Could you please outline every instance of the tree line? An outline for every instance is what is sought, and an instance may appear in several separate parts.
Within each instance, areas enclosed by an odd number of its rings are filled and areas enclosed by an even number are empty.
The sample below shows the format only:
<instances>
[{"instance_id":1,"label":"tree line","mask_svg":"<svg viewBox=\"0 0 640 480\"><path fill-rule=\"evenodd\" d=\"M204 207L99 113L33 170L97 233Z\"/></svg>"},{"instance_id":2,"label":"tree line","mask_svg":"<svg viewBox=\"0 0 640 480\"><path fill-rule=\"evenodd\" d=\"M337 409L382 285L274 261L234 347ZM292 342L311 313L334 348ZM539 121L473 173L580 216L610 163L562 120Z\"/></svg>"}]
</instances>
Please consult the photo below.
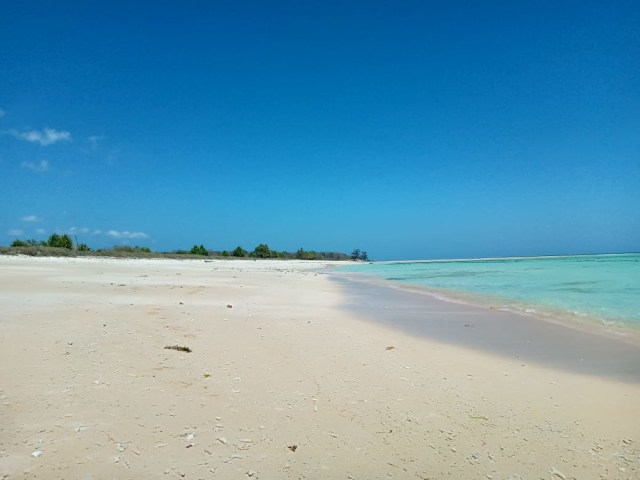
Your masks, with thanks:
<instances>
[{"instance_id":1,"label":"tree line","mask_svg":"<svg viewBox=\"0 0 640 480\"><path fill-rule=\"evenodd\" d=\"M338 252L327 252L299 249L295 252L278 251L270 248L265 242L256 246L251 252L239 246L230 251L226 250L219 251L207 249L203 244L195 245L189 250L177 250L160 254L187 255L265 259L265 258L280 259L325 260L352 260L369 261L367 252L356 249L349 255ZM11 247L47 247L84 252L92 252L104 254L111 252L122 254L149 254L153 253L150 248L142 246L130 246L124 245L116 246L111 249L100 249L94 250L84 243L74 243L70 235L53 233L46 241L26 240L15 240L11 243Z\"/></svg>"}]
</instances>

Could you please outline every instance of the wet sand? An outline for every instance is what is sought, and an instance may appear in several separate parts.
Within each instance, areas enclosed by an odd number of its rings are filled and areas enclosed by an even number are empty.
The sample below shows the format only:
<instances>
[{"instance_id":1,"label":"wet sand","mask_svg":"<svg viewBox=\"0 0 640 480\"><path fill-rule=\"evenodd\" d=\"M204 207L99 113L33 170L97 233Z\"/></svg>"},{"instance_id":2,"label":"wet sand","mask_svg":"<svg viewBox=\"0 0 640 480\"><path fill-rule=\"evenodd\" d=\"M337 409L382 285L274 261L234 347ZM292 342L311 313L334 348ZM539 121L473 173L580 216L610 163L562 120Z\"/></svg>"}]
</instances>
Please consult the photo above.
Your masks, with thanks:
<instances>
[{"instance_id":1,"label":"wet sand","mask_svg":"<svg viewBox=\"0 0 640 480\"><path fill-rule=\"evenodd\" d=\"M640 477L640 384L629 375L611 375L613 367L602 374L573 366L581 351L565 361L547 362L531 347L491 323L502 321L449 303L429 303L367 287L349 287L334 281L325 263L286 261L206 261L71 259L0 257L0 478L17 479L275 478L366 479L378 478L561 479L636 479ZM430 331L417 331L424 327L425 308L431 309ZM436 330L437 318L448 314L447 326ZM190 348L190 352L164 348L177 345Z\"/></svg>"},{"instance_id":2,"label":"wet sand","mask_svg":"<svg viewBox=\"0 0 640 480\"><path fill-rule=\"evenodd\" d=\"M399 328L411 335L423 336L434 340L490 353L524 363L532 363L577 373L613 378L631 382L640 382L640 347L634 339L623 337L615 338L603 328L592 326L563 324L507 311L503 311L442 300L417 287L408 290L389 285L362 275L337 273L331 277L347 290L349 299L345 305L346 310L363 318Z\"/></svg>"}]
</instances>

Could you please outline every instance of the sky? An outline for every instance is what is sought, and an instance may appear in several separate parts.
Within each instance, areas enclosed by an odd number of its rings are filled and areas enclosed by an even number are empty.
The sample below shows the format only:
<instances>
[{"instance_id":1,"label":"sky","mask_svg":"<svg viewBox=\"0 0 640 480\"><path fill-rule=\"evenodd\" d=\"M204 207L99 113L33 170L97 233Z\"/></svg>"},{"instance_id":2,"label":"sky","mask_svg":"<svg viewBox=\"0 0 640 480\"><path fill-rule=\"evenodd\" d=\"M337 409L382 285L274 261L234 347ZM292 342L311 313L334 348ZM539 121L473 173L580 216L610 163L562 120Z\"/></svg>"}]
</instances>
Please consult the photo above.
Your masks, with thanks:
<instances>
[{"instance_id":1,"label":"sky","mask_svg":"<svg viewBox=\"0 0 640 480\"><path fill-rule=\"evenodd\" d=\"M17 239L45 239L53 233L68 233L94 248L134 244L165 252L203 244L210 249L253 248L262 242L277 250L365 251L375 260L640 252L640 4L636 1L484 1L326 1L230 2L6 0L0 18L0 246Z\"/></svg>"}]
</instances>

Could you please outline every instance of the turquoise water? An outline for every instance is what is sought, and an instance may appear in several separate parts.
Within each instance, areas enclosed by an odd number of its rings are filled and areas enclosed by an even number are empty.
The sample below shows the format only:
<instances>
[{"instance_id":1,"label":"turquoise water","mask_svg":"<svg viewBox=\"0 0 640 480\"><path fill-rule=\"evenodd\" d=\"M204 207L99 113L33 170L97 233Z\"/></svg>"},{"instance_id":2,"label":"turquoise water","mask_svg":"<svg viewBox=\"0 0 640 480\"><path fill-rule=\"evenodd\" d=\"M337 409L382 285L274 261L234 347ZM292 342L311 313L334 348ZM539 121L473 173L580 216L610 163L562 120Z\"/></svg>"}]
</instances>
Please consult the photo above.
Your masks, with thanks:
<instances>
[{"instance_id":1,"label":"turquoise water","mask_svg":"<svg viewBox=\"0 0 640 480\"><path fill-rule=\"evenodd\" d=\"M359 272L381 277L389 281L416 285L429 288L449 297L506 309L557 317L564 315L595 320L605 324L615 324L632 327L640 327L640 254L622 254L618 255L587 255L556 257L545 257L436 261L393 262L355 265L341 268L342 271Z\"/></svg>"}]
</instances>

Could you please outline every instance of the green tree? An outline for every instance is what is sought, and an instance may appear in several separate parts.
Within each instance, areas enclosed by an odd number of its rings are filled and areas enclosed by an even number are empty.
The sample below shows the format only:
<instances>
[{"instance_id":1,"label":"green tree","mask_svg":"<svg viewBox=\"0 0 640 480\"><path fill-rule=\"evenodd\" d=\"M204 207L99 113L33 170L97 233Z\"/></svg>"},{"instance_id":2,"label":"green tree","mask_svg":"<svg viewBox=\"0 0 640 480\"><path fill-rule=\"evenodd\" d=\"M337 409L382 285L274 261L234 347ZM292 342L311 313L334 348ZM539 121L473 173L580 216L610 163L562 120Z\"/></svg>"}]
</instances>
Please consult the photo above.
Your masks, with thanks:
<instances>
[{"instance_id":1,"label":"green tree","mask_svg":"<svg viewBox=\"0 0 640 480\"><path fill-rule=\"evenodd\" d=\"M277 257L277 252L272 251L267 244L259 244L254 250L251 254L252 257L261 258L272 258Z\"/></svg>"},{"instance_id":2,"label":"green tree","mask_svg":"<svg viewBox=\"0 0 640 480\"><path fill-rule=\"evenodd\" d=\"M354 249L352 253L351 254L351 259L355 261L360 259L360 253L361 253L359 249Z\"/></svg>"},{"instance_id":3,"label":"green tree","mask_svg":"<svg viewBox=\"0 0 640 480\"><path fill-rule=\"evenodd\" d=\"M297 259L310 260L316 260L319 258L318 254L314 251L306 251L302 248L300 248L296 253L296 257Z\"/></svg>"},{"instance_id":4,"label":"green tree","mask_svg":"<svg viewBox=\"0 0 640 480\"><path fill-rule=\"evenodd\" d=\"M208 256L209 254L207 249L201 244L202 245L194 245L192 249L191 249L189 253L192 254L197 255Z\"/></svg>"},{"instance_id":5,"label":"green tree","mask_svg":"<svg viewBox=\"0 0 640 480\"><path fill-rule=\"evenodd\" d=\"M48 238L47 245L51 247L61 248L65 248L70 250L73 249L73 242L71 238L68 234L59 235L54 233Z\"/></svg>"},{"instance_id":6,"label":"green tree","mask_svg":"<svg viewBox=\"0 0 640 480\"><path fill-rule=\"evenodd\" d=\"M231 255L235 257L246 257L248 253L247 251L242 248L243 247L237 246L231 253Z\"/></svg>"},{"instance_id":7,"label":"green tree","mask_svg":"<svg viewBox=\"0 0 640 480\"><path fill-rule=\"evenodd\" d=\"M11 247L25 247L29 245L28 242L23 241L18 239L12 240Z\"/></svg>"},{"instance_id":8,"label":"green tree","mask_svg":"<svg viewBox=\"0 0 640 480\"><path fill-rule=\"evenodd\" d=\"M91 249L88 245L84 243L81 243L77 245L77 250L83 252L90 252L91 250Z\"/></svg>"}]
</instances>

